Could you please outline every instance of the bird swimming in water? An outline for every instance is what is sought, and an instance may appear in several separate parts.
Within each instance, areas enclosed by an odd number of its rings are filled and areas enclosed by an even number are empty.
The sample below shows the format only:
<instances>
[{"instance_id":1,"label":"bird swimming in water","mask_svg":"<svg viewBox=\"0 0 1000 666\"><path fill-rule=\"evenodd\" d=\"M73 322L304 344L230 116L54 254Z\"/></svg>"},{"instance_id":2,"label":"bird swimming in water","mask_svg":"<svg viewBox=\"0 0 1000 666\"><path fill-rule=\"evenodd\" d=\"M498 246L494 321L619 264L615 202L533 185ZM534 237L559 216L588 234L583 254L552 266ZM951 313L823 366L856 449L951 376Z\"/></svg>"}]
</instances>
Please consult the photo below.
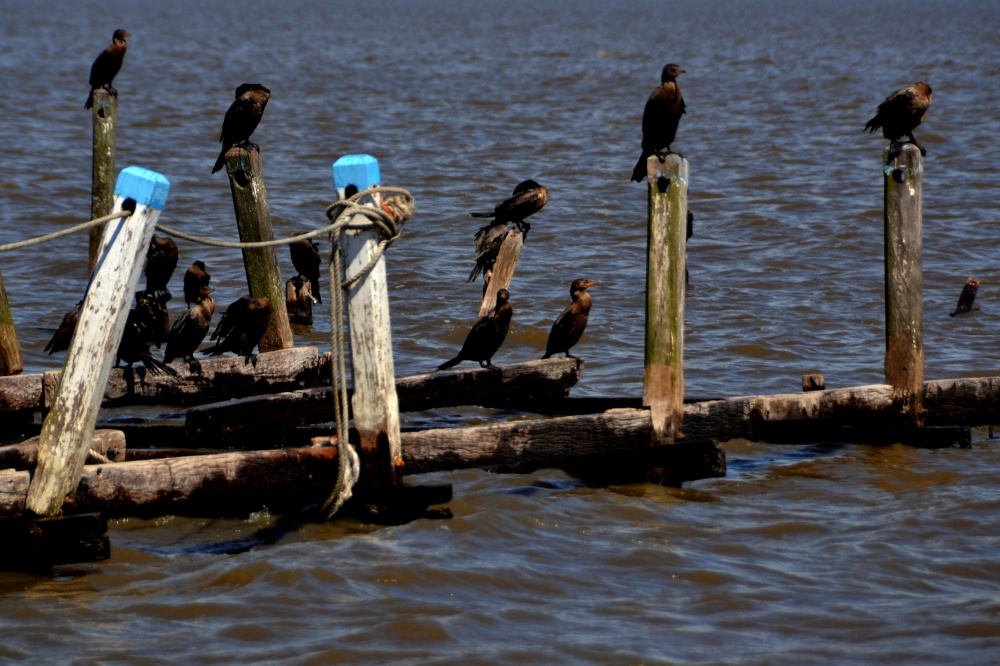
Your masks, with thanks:
<instances>
[{"instance_id":1,"label":"bird swimming in water","mask_svg":"<svg viewBox=\"0 0 1000 666\"><path fill-rule=\"evenodd\" d=\"M169 330L169 318L162 298L149 291L140 291L136 293L136 304L129 313L117 352L116 366L123 361L130 367L137 361L141 361L146 369L152 374L165 373L176 376L177 372L153 357L149 348L155 344L158 348L165 341Z\"/></svg>"},{"instance_id":2,"label":"bird swimming in water","mask_svg":"<svg viewBox=\"0 0 1000 666\"><path fill-rule=\"evenodd\" d=\"M913 130L923 122L932 100L932 88L924 82L919 82L896 91L890 95L878 106L876 115L864 125L870 134L881 128L883 137L890 141L889 160L894 159L900 152L900 140L904 135L919 149L922 156L926 155L926 151L917 141L912 134Z\"/></svg>"},{"instance_id":3,"label":"bird swimming in water","mask_svg":"<svg viewBox=\"0 0 1000 666\"><path fill-rule=\"evenodd\" d=\"M184 276L184 284L185 303L189 305L196 303L202 294L202 289L209 285L211 276L206 271L206 267L205 263L199 260L194 262L187 270Z\"/></svg>"},{"instance_id":4,"label":"bird swimming in water","mask_svg":"<svg viewBox=\"0 0 1000 666\"><path fill-rule=\"evenodd\" d=\"M660 151L666 147L666 154L672 153L670 146L675 138L681 115L687 111L676 77L685 72L675 63L666 64L661 73L661 85L655 89L645 104L642 120L642 152L633 170L631 181L642 182L646 177L647 171L646 160L655 153L662 162L665 156Z\"/></svg>"},{"instance_id":5,"label":"bird swimming in water","mask_svg":"<svg viewBox=\"0 0 1000 666\"><path fill-rule=\"evenodd\" d=\"M222 144L222 149L211 173L219 172L225 165L225 154L230 148L240 145L247 145L251 136L261 119L270 94L270 90L261 84L244 83L235 90L235 99L225 114L220 140Z\"/></svg>"},{"instance_id":6,"label":"bird swimming in water","mask_svg":"<svg viewBox=\"0 0 1000 666\"><path fill-rule=\"evenodd\" d=\"M495 206L494 211L481 213L470 213L473 218L494 218L491 223L479 229L475 235L476 245L476 264L466 281L471 282L482 272L491 268L508 231L508 223L513 223L526 235L531 226L524 219L539 211L546 205L548 198L547 188L530 179L521 182L514 188L512 196Z\"/></svg>"},{"instance_id":7,"label":"bird swimming in water","mask_svg":"<svg viewBox=\"0 0 1000 666\"><path fill-rule=\"evenodd\" d=\"M545 355L541 358L546 359L557 353L562 352L569 358L576 358L569 353L569 349L573 347L580 339L586 327L592 303L592 299L587 289L592 286L599 285L600 282L581 278L572 281L570 291L572 302L556 319L551 329L547 342Z\"/></svg>"},{"instance_id":8,"label":"bird swimming in water","mask_svg":"<svg viewBox=\"0 0 1000 666\"><path fill-rule=\"evenodd\" d=\"M496 305L491 313L479 318L468 333L462 348L457 356L439 366L437 370L444 370L454 366L464 360L478 361L481 367L494 367L491 362L492 357L502 344L508 332L513 311L509 301L509 292L505 289L500 289L497 293Z\"/></svg>"},{"instance_id":9,"label":"bird swimming in water","mask_svg":"<svg viewBox=\"0 0 1000 666\"><path fill-rule=\"evenodd\" d=\"M257 346L267 330L272 314L272 307L268 297L252 298L245 296L229 306L211 336L211 340L218 340L217 344L202 351L206 355L221 355L228 350L244 357L245 364L251 362L256 366L256 357L252 350Z\"/></svg>"},{"instance_id":10,"label":"bird swimming in water","mask_svg":"<svg viewBox=\"0 0 1000 666\"><path fill-rule=\"evenodd\" d=\"M288 244L292 262L299 276L308 279L311 285L312 297L316 303L322 303L319 281L320 270L322 262L318 243L310 239L302 239Z\"/></svg>"},{"instance_id":11,"label":"bird swimming in water","mask_svg":"<svg viewBox=\"0 0 1000 666\"><path fill-rule=\"evenodd\" d=\"M193 355L206 336L210 327L210 323L215 310L215 300L209 295L213 290L206 285L200 287L200 293L196 301L173 325L168 336L164 357L164 363L169 363L178 357L188 361L193 361Z\"/></svg>"},{"instance_id":12,"label":"bird swimming in water","mask_svg":"<svg viewBox=\"0 0 1000 666\"><path fill-rule=\"evenodd\" d=\"M111 85L114 78L120 70L127 48L126 38L132 35L122 29L116 29L113 34L112 43L98 55L92 65L89 80L91 89L85 104L85 108L90 109L93 105L93 91L98 89L103 88L113 95L117 96L117 92Z\"/></svg>"},{"instance_id":13,"label":"bird swimming in water","mask_svg":"<svg viewBox=\"0 0 1000 666\"><path fill-rule=\"evenodd\" d=\"M949 315L952 317L970 312L980 308L973 304L980 285L980 280L975 278L970 277L967 280L960 295L956 309Z\"/></svg>"},{"instance_id":14,"label":"bird swimming in water","mask_svg":"<svg viewBox=\"0 0 1000 666\"><path fill-rule=\"evenodd\" d=\"M82 298L71 310L64 315L59 327L55 332L43 351L48 352L50 356L55 353L67 350L78 323L80 312L83 302Z\"/></svg>"},{"instance_id":15,"label":"bird swimming in water","mask_svg":"<svg viewBox=\"0 0 1000 666\"><path fill-rule=\"evenodd\" d=\"M159 237L154 234L147 252L145 269L146 281L146 291L151 292L159 296L165 296L166 301L173 297L168 290L167 285L176 267L178 260L178 249L176 244L170 237Z\"/></svg>"}]
</instances>

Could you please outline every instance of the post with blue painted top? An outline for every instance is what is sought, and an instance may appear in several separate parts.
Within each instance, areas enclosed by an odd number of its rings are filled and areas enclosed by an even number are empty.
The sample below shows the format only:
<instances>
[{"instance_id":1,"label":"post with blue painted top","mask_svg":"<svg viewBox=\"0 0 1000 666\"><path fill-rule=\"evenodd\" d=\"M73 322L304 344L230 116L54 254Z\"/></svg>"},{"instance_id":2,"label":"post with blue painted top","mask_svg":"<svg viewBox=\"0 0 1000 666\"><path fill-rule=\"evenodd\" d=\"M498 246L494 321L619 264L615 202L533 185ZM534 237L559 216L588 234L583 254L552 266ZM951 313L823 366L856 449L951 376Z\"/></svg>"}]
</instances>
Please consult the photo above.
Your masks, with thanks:
<instances>
[{"instance_id":1,"label":"post with blue painted top","mask_svg":"<svg viewBox=\"0 0 1000 666\"><path fill-rule=\"evenodd\" d=\"M673 444L681 437L684 391L683 359L687 212L688 162L681 155L670 153L662 163L654 153L647 162L648 202L648 230L647 291L645 343L645 362L643 384L643 404L650 408L652 422L651 445Z\"/></svg>"},{"instance_id":2,"label":"post with blue painted top","mask_svg":"<svg viewBox=\"0 0 1000 666\"><path fill-rule=\"evenodd\" d=\"M105 216L112 212L115 177L116 137L118 109L118 97L101 87L92 91L93 146L92 169L92 190L91 219ZM90 229L88 259L88 272L92 273L97 260L99 248L105 224Z\"/></svg>"},{"instance_id":3,"label":"post with blue painted top","mask_svg":"<svg viewBox=\"0 0 1000 666\"><path fill-rule=\"evenodd\" d=\"M128 167L121 172L115 185L113 211L132 211L131 216L108 222L99 248L95 269L81 309L76 332L69 348L66 363L49 413L44 421L40 435L37 466L28 491L26 509L40 516L54 516L60 513L66 497L73 494L79 482L106 385L125 326L132 299L137 288L146 254L160 212L165 204L170 185L163 175L137 167Z\"/></svg>"},{"instance_id":4,"label":"post with blue painted top","mask_svg":"<svg viewBox=\"0 0 1000 666\"><path fill-rule=\"evenodd\" d=\"M922 325L922 180L923 160L918 147L905 143L896 157L890 161L888 147L884 154L885 301L886 315L886 338L885 371L886 383L894 387L894 403L902 426L919 426L922 422L922 402L924 386L924 359Z\"/></svg>"},{"instance_id":5,"label":"post with blue painted top","mask_svg":"<svg viewBox=\"0 0 1000 666\"><path fill-rule=\"evenodd\" d=\"M402 479L402 460L398 400L396 395L385 257L383 253L365 277L352 285L345 293L349 327L353 385L352 412L355 427L359 435L362 483L375 488L399 485ZM340 249L343 256L345 280L359 274L370 262L380 241L378 232L363 215L355 215L352 221L359 222L359 228L345 230L340 237ZM348 155L340 158L333 164L334 186L342 199L347 186L352 185L363 191L379 183L380 177L378 161L370 155ZM380 197L376 194L362 197L359 204L377 207L381 205Z\"/></svg>"}]
</instances>

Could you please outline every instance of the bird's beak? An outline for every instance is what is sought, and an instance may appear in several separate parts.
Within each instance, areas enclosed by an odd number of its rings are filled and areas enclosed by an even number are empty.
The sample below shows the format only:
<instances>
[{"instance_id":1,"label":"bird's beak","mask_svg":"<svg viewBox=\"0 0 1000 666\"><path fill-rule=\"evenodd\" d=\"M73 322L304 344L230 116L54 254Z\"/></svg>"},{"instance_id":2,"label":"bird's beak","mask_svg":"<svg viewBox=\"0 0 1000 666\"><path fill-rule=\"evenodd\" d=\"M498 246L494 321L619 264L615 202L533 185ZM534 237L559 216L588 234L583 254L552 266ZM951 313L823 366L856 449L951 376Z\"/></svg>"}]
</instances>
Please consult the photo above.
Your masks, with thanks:
<instances>
[{"instance_id":1,"label":"bird's beak","mask_svg":"<svg viewBox=\"0 0 1000 666\"><path fill-rule=\"evenodd\" d=\"M592 286L596 286L601 285L601 281L589 281L588 279L586 286L588 288Z\"/></svg>"}]
</instances>

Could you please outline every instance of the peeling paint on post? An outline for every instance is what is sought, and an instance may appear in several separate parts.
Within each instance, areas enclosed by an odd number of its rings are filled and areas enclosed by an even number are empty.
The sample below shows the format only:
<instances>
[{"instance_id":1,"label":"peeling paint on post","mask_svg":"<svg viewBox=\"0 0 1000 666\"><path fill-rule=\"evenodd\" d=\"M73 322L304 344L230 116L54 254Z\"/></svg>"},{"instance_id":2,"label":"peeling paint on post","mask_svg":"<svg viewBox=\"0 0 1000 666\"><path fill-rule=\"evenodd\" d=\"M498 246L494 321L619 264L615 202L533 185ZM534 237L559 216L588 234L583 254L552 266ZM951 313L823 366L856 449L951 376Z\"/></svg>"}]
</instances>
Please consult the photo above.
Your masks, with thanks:
<instances>
[{"instance_id":1,"label":"peeling paint on post","mask_svg":"<svg viewBox=\"0 0 1000 666\"><path fill-rule=\"evenodd\" d=\"M116 141L118 107L118 96L113 95L103 88L92 90L93 147L91 220L112 213L115 176ZM88 273L93 273L105 225L90 228L88 258Z\"/></svg>"},{"instance_id":2,"label":"peeling paint on post","mask_svg":"<svg viewBox=\"0 0 1000 666\"><path fill-rule=\"evenodd\" d=\"M80 479L105 388L142 270L144 260L160 210L164 207L170 186L165 176L137 167L127 167L119 175L115 189L113 211L132 210L132 216L108 222L99 250L94 273L82 306L76 332L69 347L66 364L51 409L42 426L38 450L38 464L28 492L27 509L41 516L59 515L66 495L74 493Z\"/></svg>"}]
</instances>

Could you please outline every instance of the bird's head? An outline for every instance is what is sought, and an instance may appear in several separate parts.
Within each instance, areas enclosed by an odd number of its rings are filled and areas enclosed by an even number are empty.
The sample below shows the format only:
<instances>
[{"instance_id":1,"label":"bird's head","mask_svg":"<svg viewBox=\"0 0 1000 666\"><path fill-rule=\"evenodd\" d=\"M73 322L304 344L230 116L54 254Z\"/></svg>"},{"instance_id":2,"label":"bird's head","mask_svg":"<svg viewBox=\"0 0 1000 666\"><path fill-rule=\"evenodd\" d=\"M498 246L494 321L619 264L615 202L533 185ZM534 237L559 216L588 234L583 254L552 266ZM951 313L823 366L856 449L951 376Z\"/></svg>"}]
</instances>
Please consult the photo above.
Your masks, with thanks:
<instances>
[{"instance_id":1,"label":"bird's head","mask_svg":"<svg viewBox=\"0 0 1000 666\"><path fill-rule=\"evenodd\" d=\"M665 65L661 73L661 83L663 83L676 78L681 74L686 72L686 70L681 69L679 65L670 62L669 64Z\"/></svg>"},{"instance_id":2,"label":"bird's head","mask_svg":"<svg viewBox=\"0 0 1000 666\"><path fill-rule=\"evenodd\" d=\"M124 43L126 42L126 38L132 35L123 29L117 29L113 34L113 42L119 42Z\"/></svg>"},{"instance_id":3,"label":"bird's head","mask_svg":"<svg viewBox=\"0 0 1000 666\"><path fill-rule=\"evenodd\" d=\"M509 293L507 289L500 289L497 293L496 307L498 307L508 302L509 298Z\"/></svg>"}]
</instances>

